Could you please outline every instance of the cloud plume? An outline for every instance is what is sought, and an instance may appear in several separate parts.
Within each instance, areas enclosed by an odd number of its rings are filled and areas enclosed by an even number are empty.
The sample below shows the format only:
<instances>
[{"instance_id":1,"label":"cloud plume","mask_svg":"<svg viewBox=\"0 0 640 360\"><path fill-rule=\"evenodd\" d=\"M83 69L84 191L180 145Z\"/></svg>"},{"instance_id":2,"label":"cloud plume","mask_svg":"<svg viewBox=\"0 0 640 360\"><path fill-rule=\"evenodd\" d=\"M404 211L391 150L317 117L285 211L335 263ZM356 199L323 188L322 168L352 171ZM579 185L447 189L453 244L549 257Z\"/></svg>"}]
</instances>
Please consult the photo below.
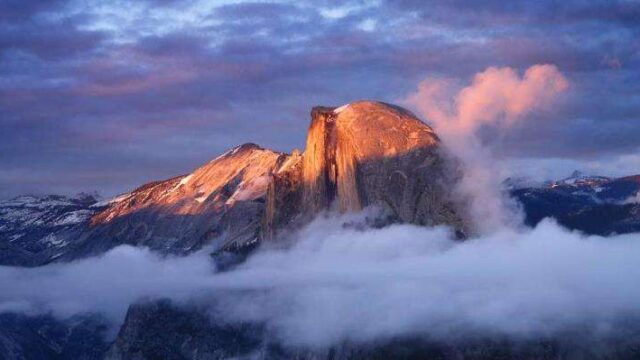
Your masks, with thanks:
<instances>
[{"instance_id":1,"label":"cloud plume","mask_svg":"<svg viewBox=\"0 0 640 360\"><path fill-rule=\"evenodd\" d=\"M417 91L407 97L403 102L416 109L434 127L451 153L462 161L464 169L459 191L462 197L469 200L470 217L475 220L476 230L480 232L495 231L504 226L516 226L519 222L518 217L510 207L515 207L500 192L497 180L504 172L493 159L490 149L480 138L480 130L489 129L494 143L499 139L501 133L518 122L529 118L527 115L550 107L557 96L566 91L569 85L568 81L554 65L534 65L526 70L521 78L514 69L506 67L500 68L491 67L475 75L470 85L462 87L456 86L457 82L451 79L425 79L418 86Z\"/></svg>"},{"instance_id":2,"label":"cloud plume","mask_svg":"<svg viewBox=\"0 0 640 360\"><path fill-rule=\"evenodd\" d=\"M491 67L475 75L470 85L464 87L455 92L455 81L448 79L426 79L419 84L417 92L409 96L406 102L412 105L431 121L438 132L448 137L450 133L457 136L469 136L478 131L481 126L492 125L505 128L524 118L529 112L548 107L559 94L567 90L569 83L555 65L535 65L527 69L521 78L514 69L508 67L500 68Z\"/></svg>"}]
</instances>

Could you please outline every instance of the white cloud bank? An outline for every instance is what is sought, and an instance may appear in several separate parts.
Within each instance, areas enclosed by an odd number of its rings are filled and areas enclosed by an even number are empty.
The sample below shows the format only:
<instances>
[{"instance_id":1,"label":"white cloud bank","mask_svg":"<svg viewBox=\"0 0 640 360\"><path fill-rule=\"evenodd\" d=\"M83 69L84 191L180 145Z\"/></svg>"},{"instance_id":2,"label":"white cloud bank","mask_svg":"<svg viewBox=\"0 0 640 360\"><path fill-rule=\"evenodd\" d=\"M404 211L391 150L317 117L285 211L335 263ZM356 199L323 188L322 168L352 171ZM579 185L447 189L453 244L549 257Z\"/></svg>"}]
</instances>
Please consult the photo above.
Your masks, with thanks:
<instances>
[{"instance_id":1,"label":"white cloud bank","mask_svg":"<svg viewBox=\"0 0 640 360\"><path fill-rule=\"evenodd\" d=\"M567 231L552 222L542 222L537 228L519 232L506 230L463 242L453 241L447 228L424 228L408 225L396 225L381 229L357 230L343 227L346 218L318 218L299 233L298 242L288 249L263 249L235 270L214 275L205 252L182 258L161 259L145 250L123 247L115 249L101 257L34 269L0 268L0 310L53 311L61 316L86 311L101 311L121 321L128 304L138 299L152 297L216 299L229 320L263 321L288 344L325 347L345 340L366 341L409 335L427 334L435 337L478 333L520 336L550 335L578 325L595 332L605 331L621 317L640 314L640 288L636 285L640 274L640 234L604 238L584 236Z\"/></svg>"}]
</instances>

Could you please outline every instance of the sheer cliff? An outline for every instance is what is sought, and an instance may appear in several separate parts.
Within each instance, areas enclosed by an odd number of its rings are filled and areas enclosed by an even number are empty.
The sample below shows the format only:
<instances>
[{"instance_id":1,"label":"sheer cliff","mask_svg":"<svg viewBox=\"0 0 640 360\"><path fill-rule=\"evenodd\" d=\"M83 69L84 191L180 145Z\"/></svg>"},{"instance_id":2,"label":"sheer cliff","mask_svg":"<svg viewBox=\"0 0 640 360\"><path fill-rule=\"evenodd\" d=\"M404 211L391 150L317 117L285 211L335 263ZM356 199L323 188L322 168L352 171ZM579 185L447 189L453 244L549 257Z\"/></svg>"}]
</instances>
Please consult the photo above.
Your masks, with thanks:
<instances>
[{"instance_id":1,"label":"sheer cliff","mask_svg":"<svg viewBox=\"0 0 640 360\"><path fill-rule=\"evenodd\" d=\"M408 111L395 106L378 102L360 101L339 108L315 107L311 113L312 120L308 132L305 151L302 155L295 154L289 159L290 165L274 174L274 179L269 185L264 230L265 238L273 238L279 229L308 220L321 211L332 209L344 212L358 211L368 206L378 206L384 208L396 221L429 226L444 224L451 225L463 235L464 223L450 197L451 182L455 180L453 173L449 171L441 154L440 141L432 129Z\"/></svg>"}]
</instances>

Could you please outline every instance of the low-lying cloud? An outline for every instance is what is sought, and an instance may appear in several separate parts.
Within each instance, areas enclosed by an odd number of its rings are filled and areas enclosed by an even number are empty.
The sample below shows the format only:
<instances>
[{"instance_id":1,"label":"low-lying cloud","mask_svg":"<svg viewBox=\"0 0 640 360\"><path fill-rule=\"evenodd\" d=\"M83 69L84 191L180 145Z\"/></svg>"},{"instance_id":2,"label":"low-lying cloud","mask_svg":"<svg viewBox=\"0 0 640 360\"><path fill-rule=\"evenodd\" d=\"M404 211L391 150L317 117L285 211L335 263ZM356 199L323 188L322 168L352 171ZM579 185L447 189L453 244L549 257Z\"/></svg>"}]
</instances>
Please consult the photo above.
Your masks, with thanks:
<instances>
[{"instance_id":1,"label":"low-lying cloud","mask_svg":"<svg viewBox=\"0 0 640 360\"><path fill-rule=\"evenodd\" d=\"M265 323L286 345L322 347L348 341L363 342L401 337L426 335L441 338L478 334L520 337L552 336L562 331L576 327L594 333L615 331L615 322L625 316L640 315L640 288L636 285L640 274L640 235L634 234L605 238L570 232L550 221L544 221L534 229L521 231L505 230L463 242L453 240L449 229L444 227L426 228L409 225L395 225L380 229L363 229L342 226L347 222L357 221L362 215L320 217L299 232L295 243L289 249L265 246L245 263L230 271L215 274L206 251L182 258L161 258L145 250L127 247L117 248L98 258L32 269L0 267L0 309L7 311L53 312L61 316L90 311L106 313L121 322L127 306L138 299L165 297L182 300L193 298L212 303L228 321L249 321Z\"/></svg>"}]
</instances>

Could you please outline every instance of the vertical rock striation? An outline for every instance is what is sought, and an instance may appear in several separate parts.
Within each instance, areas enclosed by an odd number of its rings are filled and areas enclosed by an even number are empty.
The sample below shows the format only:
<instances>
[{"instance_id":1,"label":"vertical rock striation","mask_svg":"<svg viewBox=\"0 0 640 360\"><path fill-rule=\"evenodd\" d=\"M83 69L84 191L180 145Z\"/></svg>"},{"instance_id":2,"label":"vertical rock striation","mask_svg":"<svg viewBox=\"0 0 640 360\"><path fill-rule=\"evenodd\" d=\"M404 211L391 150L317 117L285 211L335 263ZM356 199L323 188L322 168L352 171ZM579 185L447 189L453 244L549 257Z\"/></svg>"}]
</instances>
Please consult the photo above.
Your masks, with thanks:
<instances>
[{"instance_id":1,"label":"vertical rock striation","mask_svg":"<svg viewBox=\"0 0 640 360\"><path fill-rule=\"evenodd\" d=\"M463 232L464 224L448 195L450 191L451 176L440 153L440 142L433 130L410 112L399 107L379 102L359 101L339 108L315 107L311 112L312 118L308 133L305 152L296 159L290 159L293 164L275 174L267 195L267 201L263 232L265 238L272 238L279 229L308 220L320 212L332 208L342 212L354 212L373 205L387 209L397 221L429 226L443 224L450 225Z\"/></svg>"}]
</instances>

